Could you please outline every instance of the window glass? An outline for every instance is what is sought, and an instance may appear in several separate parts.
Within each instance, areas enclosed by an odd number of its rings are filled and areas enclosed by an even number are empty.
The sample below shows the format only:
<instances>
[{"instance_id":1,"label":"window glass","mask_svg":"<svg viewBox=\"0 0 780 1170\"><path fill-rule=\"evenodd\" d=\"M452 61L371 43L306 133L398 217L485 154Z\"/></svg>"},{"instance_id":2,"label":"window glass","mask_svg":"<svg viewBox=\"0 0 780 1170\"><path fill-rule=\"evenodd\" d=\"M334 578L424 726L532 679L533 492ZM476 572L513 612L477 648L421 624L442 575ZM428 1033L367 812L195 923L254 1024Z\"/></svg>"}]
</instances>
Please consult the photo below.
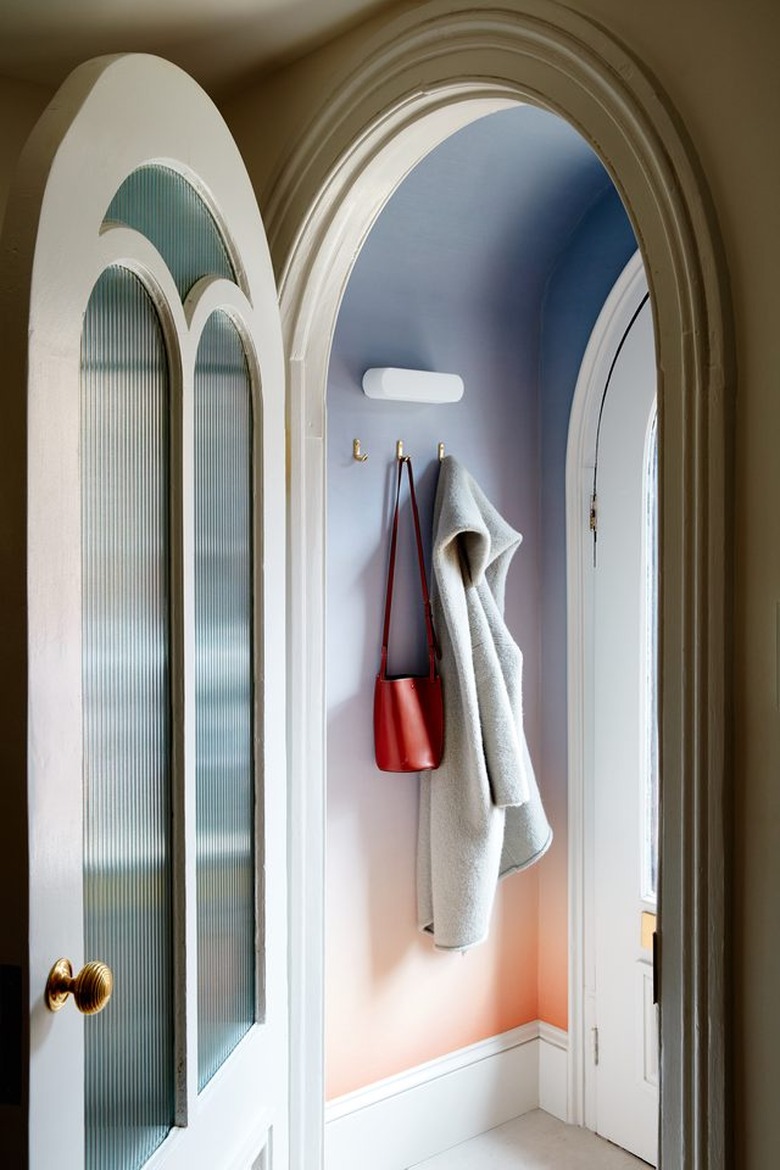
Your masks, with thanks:
<instances>
[{"instance_id":1,"label":"window glass","mask_svg":"<svg viewBox=\"0 0 780 1170\"><path fill-rule=\"evenodd\" d=\"M113 265L96 283L85 314L81 351L81 382L84 795L84 902L86 955L101 957L112 969L117 990L109 1010L93 1017L85 1029L86 1170L134 1170L144 1164L172 1127L174 1116L171 787L169 511L169 380L167 355L159 318L142 282L128 269Z\"/></svg>"},{"instance_id":2,"label":"window glass","mask_svg":"<svg viewBox=\"0 0 780 1170\"><path fill-rule=\"evenodd\" d=\"M227 314L218 311L208 321L199 344L194 383L195 499L195 612L197 827L198 1016L199 1088L203 1088L255 1020L254 800L252 640L252 408L250 375L241 339Z\"/></svg>"},{"instance_id":3,"label":"window glass","mask_svg":"<svg viewBox=\"0 0 780 1170\"><path fill-rule=\"evenodd\" d=\"M658 880L658 815L659 793L658 710L658 439L657 413L654 409L646 450L644 523L645 527L644 587L645 595L645 641L644 702L645 722L643 742L644 759L643 776L644 791L642 805L642 897L656 903Z\"/></svg>"},{"instance_id":4,"label":"window glass","mask_svg":"<svg viewBox=\"0 0 780 1170\"><path fill-rule=\"evenodd\" d=\"M236 278L223 238L209 208L189 181L173 169L155 163L138 168L130 174L117 191L106 213L106 221L124 224L146 236L159 252L169 269L183 301L197 280L205 275L221 276L232 281Z\"/></svg>"}]
</instances>

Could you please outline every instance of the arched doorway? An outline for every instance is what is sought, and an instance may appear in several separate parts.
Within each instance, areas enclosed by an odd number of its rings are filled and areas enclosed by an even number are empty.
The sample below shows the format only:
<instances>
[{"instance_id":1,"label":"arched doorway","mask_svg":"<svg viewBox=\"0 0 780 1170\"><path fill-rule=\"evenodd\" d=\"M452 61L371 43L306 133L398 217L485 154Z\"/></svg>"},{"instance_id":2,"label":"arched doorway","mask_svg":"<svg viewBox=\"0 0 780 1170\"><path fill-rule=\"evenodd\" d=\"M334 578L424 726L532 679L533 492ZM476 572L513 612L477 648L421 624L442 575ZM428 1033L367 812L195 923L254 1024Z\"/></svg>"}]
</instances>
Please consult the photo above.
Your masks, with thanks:
<instances>
[{"instance_id":1,"label":"arched doorway","mask_svg":"<svg viewBox=\"0 0 780 1170\"><path fill-rule=\"evenodd\" d=\"M338 306L354 256L384 201L411 166L455 128L514 101L535 101L563 115L595 146L622 195L640 242L654 305L658 355L661 440L662 808L661 899L665 909L661 957L662 1005L662 1165L713 1168L727 1163L724 924L729 880L722 809L729 779L729 513L726 496L730 455L726 431L733 362L727 286L721 248L694 154L657 86L601 29L572 13L542 3L536 17L464 9L444 14L429 5L392 22L354 75L340 79L334 96L276 179L267 209L268 236L282 268L281 303L289 354L290 528L289 571L290 701L300 720L291 752L291 841L293 1005L302 1005L293 1017L293 1138L299 1164L322 1165L322 900L324 737L324 395L328 357Z\"/></svg>"}]
</instances>

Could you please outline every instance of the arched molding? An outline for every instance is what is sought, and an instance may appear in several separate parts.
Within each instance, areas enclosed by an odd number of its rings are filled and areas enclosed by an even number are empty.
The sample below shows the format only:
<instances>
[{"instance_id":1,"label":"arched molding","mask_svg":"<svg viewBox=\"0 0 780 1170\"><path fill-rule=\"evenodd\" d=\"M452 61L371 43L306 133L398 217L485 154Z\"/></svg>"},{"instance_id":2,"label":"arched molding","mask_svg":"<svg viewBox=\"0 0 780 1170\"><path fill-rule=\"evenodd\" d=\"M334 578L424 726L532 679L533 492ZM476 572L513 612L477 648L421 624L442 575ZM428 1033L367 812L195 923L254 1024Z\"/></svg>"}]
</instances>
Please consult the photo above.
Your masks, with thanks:
<instances>
[{"instance_id":1,"label":"arched molding","mask_svg":"<svg viewBox=\"0 0 780 1170\"><path fill-rule=\"evenodd\" d=\"M539 104L567 118L600 155L621 194L637 235L653 303L658 365L661 439L661 757L662 761L661 952L662 1164L672 1170L713 1170L728 1165L727 1060L727 913L730 878L727 812L730 790L731 474L730 420L734 396L734 359L729 291L723 251L706 182L679 117L651 74L620 44L593 22L547 0L522 0L512 8L434 0L376 26L355 48L356 67L333 78L332 92L275 177L266 204L266 222L281 281L282 320L288 351L290 708L297 718L291 744L291 916L293 971L293 1132L298 1165L321 1166L324 786L325 395L328 359L339 305L355 257L381 208L406 173L449 133L484 114L518 101Z\"/></svg>"}]
</instances>

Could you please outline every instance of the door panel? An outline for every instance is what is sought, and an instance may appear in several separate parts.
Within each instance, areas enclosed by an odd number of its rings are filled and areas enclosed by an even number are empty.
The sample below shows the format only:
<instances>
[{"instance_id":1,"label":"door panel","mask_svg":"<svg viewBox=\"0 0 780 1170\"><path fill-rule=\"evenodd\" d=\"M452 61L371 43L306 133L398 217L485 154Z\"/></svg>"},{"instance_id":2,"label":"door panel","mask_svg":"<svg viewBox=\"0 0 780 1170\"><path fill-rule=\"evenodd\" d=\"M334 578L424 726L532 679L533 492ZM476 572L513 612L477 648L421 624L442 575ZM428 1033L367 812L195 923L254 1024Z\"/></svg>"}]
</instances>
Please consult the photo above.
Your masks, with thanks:
<instances>
[{"instance_id":1,"label":"door panel","mask_svg":"<svg viewBox=\"0 0 780 1170\"><path fill-rule=\"evenodd\" d=\"M597 559L594 573L594 960L595 1024L598 1036L596 1075L596 1131L655 1165L657 1155L658 1109L656 1011L652 1003L652 953L643 943L643 912L656 909L648 888L654 866L647 852L656 832L648 820L647 779L655 754L654 653L656 623L654 606L656 565L651 545L652 527L648 522L656 507L655 479L648 472L654 423L656 374L650 303L645 302L618 352L602 411L598 465Z\"/></svg>"},{"instance_id":2,"label":"door panel","mask_svg":"<svg viewBox=\"0 0 780 1170\"><path fill-rule=\"evenodd\" d=\"M26 592L12 615L27 631L26 648L8 662L28 694L29 729L8 718L1 725L26 761L20 834L28 834L29 855L12 859L16 876L29 890L29 1145L32 1170L88 1165L94 1170L250 1168L261 1157L271 1170L287 1165L286 834L284 531L285 477L283 354L272 270L254 195L238 152L212 102L182 71L155 58L133 55L89 62L67 80L28 143L9 202L3 231L4 331L10 374L9 434L26 436L0 470L0 488L24 508ZM105 959L115 966L114 996L102 1016L81 1017L70 1002L54 1017L43 1004L48 970L61 955L78 969L86 959Z\"/></svg>"}]
</instances>

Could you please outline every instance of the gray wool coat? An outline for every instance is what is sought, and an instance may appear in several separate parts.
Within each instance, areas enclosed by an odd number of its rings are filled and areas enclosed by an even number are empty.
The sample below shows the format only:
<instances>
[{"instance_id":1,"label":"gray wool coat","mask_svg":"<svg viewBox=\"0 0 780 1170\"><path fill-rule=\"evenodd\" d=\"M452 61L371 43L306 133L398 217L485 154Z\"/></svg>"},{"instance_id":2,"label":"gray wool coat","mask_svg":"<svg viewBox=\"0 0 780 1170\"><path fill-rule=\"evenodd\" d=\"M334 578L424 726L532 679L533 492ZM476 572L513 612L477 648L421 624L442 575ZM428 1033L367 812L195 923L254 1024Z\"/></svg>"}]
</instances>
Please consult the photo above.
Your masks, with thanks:
<instances>
[{"instance_id":1,"label":"gray wool coat","mask_svg":"<svg viewBox=\"0 0 780 1170\"><path fill-rule=\"evenodd\" d=\"M438 948L464 950L486 939L498 879L537 861L551 845L552 833L541 802L523 728L521 651L512 638L503 619L506 575L522 537L505 522L469 474L452 456L442 461L434 509L432 574L434 623L441 648L440 669L444 694L445 742L441 767L421 775L418 850L418 922L421 930L431 932Z\"/></svg>"}]
</instances>

